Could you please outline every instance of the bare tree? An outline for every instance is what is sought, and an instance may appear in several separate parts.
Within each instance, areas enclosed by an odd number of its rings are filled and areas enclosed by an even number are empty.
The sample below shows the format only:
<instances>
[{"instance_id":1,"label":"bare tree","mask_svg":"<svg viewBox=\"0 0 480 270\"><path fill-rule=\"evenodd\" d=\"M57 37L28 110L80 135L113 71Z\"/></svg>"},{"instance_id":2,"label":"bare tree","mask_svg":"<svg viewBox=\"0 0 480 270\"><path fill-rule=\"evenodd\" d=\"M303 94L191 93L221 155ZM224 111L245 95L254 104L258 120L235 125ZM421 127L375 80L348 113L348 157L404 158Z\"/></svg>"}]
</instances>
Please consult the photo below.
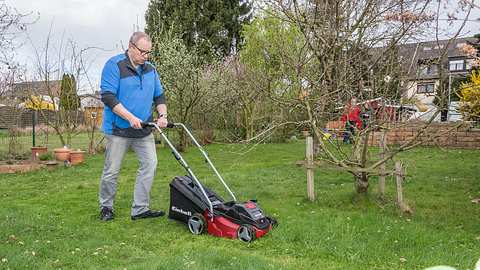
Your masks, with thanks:
<instances>
[{"instance_id":1,"label":"bare tree","mask_svg":"<svg viewBox=\"0 0 480 270\"><path fill-rule=\"evenodd\" d=\"M34 23L35 19L29 14L24 14L20 13L15 9L7 5L4 1L0 1L0 102L7 104L11 112L5 115L0 115L0 123L9 128L9 139L8 156L15 158L19 154L21 150L17 141L17 131L15 127L18 119L14 116L18 115L18 109L15 105L16 99L13 86L16 82L24 80L25 76L25 67L21 66L15 59L15 51L21 45L20 38L24 33L28 25Z\"/></svg>"},{"instance_id":2,"label":"bare tree","mask_svg":"<svg viewBox=\"0 0 480 270\"><path fill-rule=\"evenodd\" d=\"M41 81L47 93L48 101L52 103L55 110L56 110L55 117L51 118L47 117L46 111L40 110L41 114L46 121L48 126L52 127L64 146L70 146L72 137L79 133L78 129L81 124L82 113L79 109L80 101L76 98L81 86L81 82L87 83L91 91L94 89L88 74L89 63L88 56L88 52L101 48L93 47L80 48L74 40L70 39L65 39L63 35L57 47L52 45L52 34L51 29L46 40L44 48L38 48L34 46L36 54L36 69L35 76L37 80ZM70 87L69 94L74 94L74 98L67 97L62 100L67 102L61 102L60 95ZM67 73L70 79L66 80L60 88L56 85ZM35 89L31 89L33 95L40 95Z\"/></svg>"}]
</instances>

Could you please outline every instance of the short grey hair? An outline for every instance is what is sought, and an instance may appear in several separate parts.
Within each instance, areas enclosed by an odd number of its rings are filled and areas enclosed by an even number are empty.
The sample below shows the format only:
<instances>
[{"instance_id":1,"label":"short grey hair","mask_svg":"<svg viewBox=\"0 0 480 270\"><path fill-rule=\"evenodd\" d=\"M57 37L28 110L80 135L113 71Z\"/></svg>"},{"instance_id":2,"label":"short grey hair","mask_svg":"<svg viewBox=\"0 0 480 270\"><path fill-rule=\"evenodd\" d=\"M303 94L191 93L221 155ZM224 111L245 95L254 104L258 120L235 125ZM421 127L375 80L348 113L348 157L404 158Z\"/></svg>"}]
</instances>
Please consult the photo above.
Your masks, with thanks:
<instances>
[{"instance_id":1,"label":"short grey hair","mask_svg":"<svg viewBox=\"0 0 480 270\"><path fill-rule=\"evenodd\" d=\"M137 31L132 34L129 41L130 43L137 44L138 41L142 39L144 39L148 41L149 42L151 42L151 39L148 34L145 33L140 31Z\"/></svg>"}]
</instances>

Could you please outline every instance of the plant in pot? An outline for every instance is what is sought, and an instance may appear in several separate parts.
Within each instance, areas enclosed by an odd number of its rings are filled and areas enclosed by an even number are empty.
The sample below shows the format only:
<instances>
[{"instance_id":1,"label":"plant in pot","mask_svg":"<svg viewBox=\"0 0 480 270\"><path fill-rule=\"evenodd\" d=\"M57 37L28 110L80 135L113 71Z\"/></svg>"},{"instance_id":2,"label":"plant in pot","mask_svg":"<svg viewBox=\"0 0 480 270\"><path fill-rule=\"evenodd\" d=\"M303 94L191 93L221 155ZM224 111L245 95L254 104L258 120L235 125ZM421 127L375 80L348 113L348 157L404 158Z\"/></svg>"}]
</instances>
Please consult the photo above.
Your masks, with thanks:
<instances>
[{"instance_id":1,"label":"plant in pot","mask_svg":"<svg viewBox=\"0 0 480 270\"><path fill-rule=\"evenodd\" d=\"M71 165L76 165L80 164L84 162L84 157L85 151L78 149L76 150L74 150L70 151L70 161Z\"/></svg>"},{"instance_id":2,"label":"plant in pot","mask_svg":"<svg viewBox=\"0 0 480 270\"><path fill-rule=\"evenodd\" d=\"M36 161L40 160L40 157L43 155L47 154L48 150L49 149L45 146L34 146L32 147L31 148L31 160Z\"/></svg>"},{"instance_id":3,"label":"plant in pot","mask_svg":"<svg viewBox=\"0 0 480 270\"><path fill-rule=\"evenodd\" d=\"M71 150L66 146L59 148L54 149L55 158L56 160L64 162L69 160L70 156L70 154Z\"/></svg>"}]
</instances>

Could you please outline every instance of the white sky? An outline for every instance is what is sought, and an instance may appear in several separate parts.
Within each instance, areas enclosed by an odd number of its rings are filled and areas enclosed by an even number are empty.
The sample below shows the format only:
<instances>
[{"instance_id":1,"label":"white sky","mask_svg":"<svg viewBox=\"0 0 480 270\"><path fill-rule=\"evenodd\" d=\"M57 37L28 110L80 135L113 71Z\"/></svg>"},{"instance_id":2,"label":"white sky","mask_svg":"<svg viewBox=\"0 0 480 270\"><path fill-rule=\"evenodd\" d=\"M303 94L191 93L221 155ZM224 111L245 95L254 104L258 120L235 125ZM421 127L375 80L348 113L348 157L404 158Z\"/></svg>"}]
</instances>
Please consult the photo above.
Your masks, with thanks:
<instances>
[{"instance_id":1,"label":"white sky","mask_svg":"<svg viewBox=\"0 0 480 270\"><path fill-rule=\"evenodd\" d=\"M15 8L22 13L33 12L32 18L38 17L38 21L28 27L28 37L21 38L25 43L17 52L17 60L27 65L29 71L33 69L35 58L35 51L34 46L41 51L45 46L48 33L52 28L52 47L59 47L63 36L63 40L72 39L77 43L79 48L94 47L99 47L108 51L96 50L90 50L86 58L91 65L88 71L90 79L95 83L94 87L98 87L98 82L103 65L108 58L123 51L122 46L126 46L129 37L138 23L140 30L144 29L145 23L144 16L149 0L98 0L94 1L88 0L5 0L8 6Z\"/></svg>"},{"instance_id":2,"label":"white sky","mask_svg":"<svg viewBox=\"0 0 480 270\"><path fill-rule=\"evenodd\" d=\"M98 88L98 82L103 65L108 58L123 51L121 45L126 45L129 37L137 24L142 31L145 25L144 16L149 0L21 0L4 0L7 5L15 8L22 13L33 12L32 18L36 17L36 13L39 13L38 21L28 27L28 35L31 41L27 41L17 52L17 60L26 65L32 73L35 57L34 45L39 51L44 47L47 35L52 25L52 44L59 47L60 41L64 34L64 40L70 38L77 42L80 48L93 46L102 48L108 51L94 50L89 52L87 59L92 65L88 70L90 79L94 82L93 88ZM480 21L468 23L463 34L470 36L480 32ZM480 19L480 9L471 13L470 19Z\"/></svg>"}]
</instances>

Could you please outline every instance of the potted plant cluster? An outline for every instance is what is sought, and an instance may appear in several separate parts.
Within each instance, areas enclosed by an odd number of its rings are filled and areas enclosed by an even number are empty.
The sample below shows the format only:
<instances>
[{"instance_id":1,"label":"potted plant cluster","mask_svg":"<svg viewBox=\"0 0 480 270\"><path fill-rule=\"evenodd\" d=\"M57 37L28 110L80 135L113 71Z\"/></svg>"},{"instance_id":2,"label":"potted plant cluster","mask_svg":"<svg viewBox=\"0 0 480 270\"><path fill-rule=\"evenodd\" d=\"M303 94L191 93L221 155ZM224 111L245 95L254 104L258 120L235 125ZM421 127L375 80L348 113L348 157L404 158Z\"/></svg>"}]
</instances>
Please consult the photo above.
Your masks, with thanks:
<instances>
[{"instance_id":1,"label":"potted plant cluster","mask_svg":"<svg viewBox=\"0 0 480 270\"><path fill-rule=\"evenodd\" d=\"M84 157L85 151L79 149L75 150L70 149L66 146L63 146L65 147L55 149L54 151L56 160L63 162L68 162L72 165L76 165L80 164L84 162Z\"/></svg>"}]
</instances>

